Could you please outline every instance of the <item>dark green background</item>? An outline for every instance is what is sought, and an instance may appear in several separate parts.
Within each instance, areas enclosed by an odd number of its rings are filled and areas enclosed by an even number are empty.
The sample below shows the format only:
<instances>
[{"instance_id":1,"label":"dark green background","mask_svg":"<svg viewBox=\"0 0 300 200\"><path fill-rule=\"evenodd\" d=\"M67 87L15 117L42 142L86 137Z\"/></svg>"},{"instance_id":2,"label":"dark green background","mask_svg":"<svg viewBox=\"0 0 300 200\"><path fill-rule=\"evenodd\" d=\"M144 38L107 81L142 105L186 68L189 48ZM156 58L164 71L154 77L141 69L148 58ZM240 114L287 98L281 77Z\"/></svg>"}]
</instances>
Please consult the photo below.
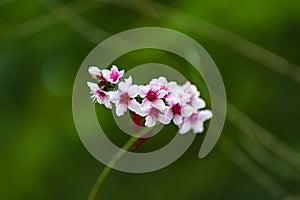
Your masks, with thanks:
<instances>
[{"instance_id":1,"label":"dark green background","mask_svg":"<svg viewBox=\"0 0 300 200\"><path fill-rule=\"evenodd\" d=\"M130 174L114 171L108 178L101 191L102 199L249 199L300 199L300 143L299 139L300 99L300 56L300 0L249 0L245 1L225 0L198 1L194 0L150 1L139 0L131 1L119 0L55 1L29 0L0 0L0 124L0 199L11 200L52 199L86 199L94 181L104 166L91 156L84 147L76 132L72 116L71 98L73 83L77 70L88 53L99 43L111 35L132 28L147 26L155 26L171 28L182 32L197 40L207 50L218 66L225 84L229 105L227 119L221 138L213 151L205 158L201 160L197 157L204 135L199 135L190 148L178 161L159 171L143 174ZM186 68L185 75L203 91L204 99L209 99L207 90L200 78L194 75L187 63L173 55L159 51L143 50L120 58L116 63L128 70L137 64L152 62L164 63L179 69ZM145 144L144 150L160 147L172 137L174 126L166 127L163 135ZM112 126L111 118L103 119L99 118L111 131L109 135L115 143L122 145L127 137Z\"/></svg>"}]
</instances>

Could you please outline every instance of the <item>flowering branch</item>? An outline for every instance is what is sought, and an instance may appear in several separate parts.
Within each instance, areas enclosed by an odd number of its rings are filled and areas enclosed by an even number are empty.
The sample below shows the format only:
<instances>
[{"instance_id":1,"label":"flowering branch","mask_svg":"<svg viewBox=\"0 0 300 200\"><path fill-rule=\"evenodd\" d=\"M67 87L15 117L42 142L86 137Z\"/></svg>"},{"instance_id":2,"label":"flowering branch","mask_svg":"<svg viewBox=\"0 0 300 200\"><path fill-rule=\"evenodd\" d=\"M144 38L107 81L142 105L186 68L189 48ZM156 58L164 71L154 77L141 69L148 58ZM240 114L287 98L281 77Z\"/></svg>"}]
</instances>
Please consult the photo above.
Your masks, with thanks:
<instances>
[{"instance_id":1,"label":"flowering branch","mask_svg":"<svg viewBox=\"0 0 300 200\"><path fill-rule=\"evenodd\" d=\"M148 85L134 85L131 76L123 81L119 82L119 80L124 74L124 70L119 71L119 70L114 64L110 70L105 69L101 70L95 66L89 67L89 72L92 77L98 81L99 83L87 82L91 92L91 96L95 102L105 105L107 108L112 109L112 102L116 108L116 112L117 116L123 116L128 109L146 122L142 126L151 127L155 126L157 122L167 125L172 121L179 127L179 134L185 134L191 130L195 133L199 133L203 132L203 123L212 117L212 112L207 109L203 110L206 105L205 101L200 97L200 93L195 86L188 82L183 85L179 85L175 82L168 82L165 77L160 77L156 79L152 79Z\"/></svg>"},{"instance_id":2,"label":"flowering branch","mask_svg":"<svg viewBox=\"0 0 300 200\"><path fill-rule=\"evenodd\" d=\"M212 113L209 109L202 110L206 105L205 101L200 98L200 93L195 86L188 82L181 86L174 82L168 82L164 76L157 79L152 79L148 85L139 85L133 84L131 76L123 81L119 82L120 78L124 77L124 70L120 71L114 64L110 70L105 69L101 70L97 67L93 66L89 68L89 72L92 77L97 80L98 83L86 82L90 89L91 97L94 101L105 106L106 108L111 109L114 103L117 116L123 116L129 110L132 116L134 123L138 126L154 127L157 122L167 125L172 121L179 127L179 134L185 134L191 130L195 133L199 133L203 132L203 123L212 117ZM124 154L129 149L133 150L140 146L146 139L142 137L149 133L148 129L143 129L139 134L129 140L114 156L99 176L93 187L89 196L89 200L95 200L103 183L117 162Z\"/></svg>"}]
</instances>

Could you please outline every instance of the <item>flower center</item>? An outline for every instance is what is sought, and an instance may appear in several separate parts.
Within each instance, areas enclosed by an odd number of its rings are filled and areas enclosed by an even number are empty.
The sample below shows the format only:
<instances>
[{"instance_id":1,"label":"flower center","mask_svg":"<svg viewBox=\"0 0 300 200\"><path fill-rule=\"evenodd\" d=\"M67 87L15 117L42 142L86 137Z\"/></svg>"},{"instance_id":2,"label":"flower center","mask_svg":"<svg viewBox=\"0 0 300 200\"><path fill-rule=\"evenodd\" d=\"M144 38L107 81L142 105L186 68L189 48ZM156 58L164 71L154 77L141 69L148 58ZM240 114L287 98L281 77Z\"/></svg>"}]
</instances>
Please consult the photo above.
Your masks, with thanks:
<instances>
[{"instance_id":1,"label":"flower center","mask_svg":"<svg viewBox=\"0 0 300 200\"><path fill-rule=\"evenodd\" d=\"M191 116L190 117L191 122L194 124L198 123L199 121L199 116L196 112L196 114L194 114Z\"/></svg>"},{"instance_id":2,"label":"flower center","mask_svg":"<svg viewBox=\"0 0 300 200\"><path fill-rule=\"evenodd\" d=\"M98 85L101 90L105 91L109 91L113 90L115 85L111 83L106 80L102 73L101 72L100 76L98 75L97 77L98 81Z\"/></svg>"},{"instance_id":3,"label":"flower center","mask_svg":"<svg viewBox=\"0 0 300 200\"><path fill-rule=\"evenodd\" d=\"M176 115L181 115L181 107L179 103L175 104L172 108L173 114Z\"/></svg>"},{"instance_id":4,"label":"flower center","mask_svg":"<svg viewBox=\"0 0 300 200\"><path fill-rule=\"evenodd\" d=\"M119 77L119 73L117 71L113 70L110 75L110 78L115 82Z\"/></svg>"},{"instance_id":5,"label":"flower center","mask_svg":"<svg viewBox=\"0 0 300 200\"><path fill-rule=\"evenodd\" d=\"M101 90L108 91L109 86L109 82L107 81L106 80L103 76L99 78L98 81L98 85Z\"/></svg>"},{"instance_id":6,"label":"flower center","mask_svg":"<svg viewBox=\"0 0 300 200\"><path fill-rule=\"evenodd\" d=\"M147 93L146 98L150 101L155 101L157 98L157 91L156 90L152 90L152 89Z\"/></svg>"},{"instance_id":7,"label":"flower center","mask_svg":"<svg viewBox=\"0 0 300 200\"><path fill-rule=\"evenodd\" d=\"M120 103L123 104L128 104L128 102L129 102L131 98L130 97L127 93L123 93L125 94L120 95Z\"/></svg>"},{"instance_id":8,"label":"flower center","mask_svg":"<svg viewBox=\"0 0 300 200\"><path fill-rule=\"evenodd\" d=\"M107 95L105 93L99 90L97 91L97 95L101 97L105 97Z\"/></svg>"},{"instance_id":9,"label":"flower center","mask_svg":"<svg viewBox=\"0 0 300 200\"><path fill-rule=\"evenodd\" d=\"M156 118L159 116L160 111L157 109L153 107L152 107L149 112L149 115Z\"/></svg>"}]
</instances>

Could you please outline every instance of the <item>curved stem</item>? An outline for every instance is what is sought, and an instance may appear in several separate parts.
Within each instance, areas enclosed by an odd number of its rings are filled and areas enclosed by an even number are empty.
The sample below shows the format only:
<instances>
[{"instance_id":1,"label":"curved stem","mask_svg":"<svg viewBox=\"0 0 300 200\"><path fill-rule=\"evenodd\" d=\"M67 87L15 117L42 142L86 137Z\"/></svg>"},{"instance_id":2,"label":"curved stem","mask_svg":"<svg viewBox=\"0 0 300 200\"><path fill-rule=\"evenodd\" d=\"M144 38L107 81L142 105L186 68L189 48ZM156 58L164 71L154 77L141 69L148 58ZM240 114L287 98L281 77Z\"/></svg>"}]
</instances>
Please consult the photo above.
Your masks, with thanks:
<instances>
[{"instance_id":1,"label":"curved stem","mask_svg":"<svg viewBox=\"0 0 300 200\"><path fill-rule=\"evenodd\" d=\"M123 146L112 158L100 174L95 183L89 195L89 196L88 200L96 200L97 197L99 193L101 187L114 166L117 162L132 146L137 140L149 133L151 130L147 129L143 129L140 133L135 136L130 138Z\"/></svg>"}]
</instances>

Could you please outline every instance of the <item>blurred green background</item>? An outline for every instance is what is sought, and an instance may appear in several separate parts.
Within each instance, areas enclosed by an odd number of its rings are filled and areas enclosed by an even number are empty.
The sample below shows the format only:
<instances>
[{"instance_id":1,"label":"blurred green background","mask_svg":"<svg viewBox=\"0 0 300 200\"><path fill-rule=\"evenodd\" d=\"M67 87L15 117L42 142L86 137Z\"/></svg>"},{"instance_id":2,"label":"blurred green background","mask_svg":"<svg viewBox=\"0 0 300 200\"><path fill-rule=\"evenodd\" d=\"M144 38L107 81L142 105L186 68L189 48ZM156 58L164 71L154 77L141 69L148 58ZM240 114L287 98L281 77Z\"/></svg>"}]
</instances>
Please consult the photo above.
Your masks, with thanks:
<instances>
[{"instance_id":1,"label":"blurred green background","mask_svg":"<svg viewBox=\"0 0 300 200\"><path fill-rule=\"evenodd\" d=\"M77 70L88 53L99 43L109 36L128 29L146 26L155 26L171 28L187 34L202 44L217 64L224 80L229 104L226 123L221 137L214 150L205 158L200 160L197 155L205 134L199 135L187 152L175 163L159 171L143 174L131 174L115 171L109 176L101 191L101 199L188 199L300 199L300 142L299 138L300 100L300 0L251 0L246 1L226 0L199 1L193 0L148 1L142 0L89 0L85 1L51 0L0 0L0 87L1 91L0 108L0 181L0 199L6 200L59 199L86 199L96 178L104 166L89 154L79 139L72 118L71 98L73 83ZM188 65L178 58L162 52L141 51L120 59L115 62L127 70L135 65L150 62L161 62L178 68L183 65L190 69ZM110 137L119 145L123 144L126 138L119 130L111 128L114 124L109 118L100 120L111 130ZM172 127L167 127L166 133L161 138L145 144L145 150L161 146L172 136ZM208 98L206 88L188 69L185 75L202 90L206 100Z\"/></svg>"}]
</instances>

